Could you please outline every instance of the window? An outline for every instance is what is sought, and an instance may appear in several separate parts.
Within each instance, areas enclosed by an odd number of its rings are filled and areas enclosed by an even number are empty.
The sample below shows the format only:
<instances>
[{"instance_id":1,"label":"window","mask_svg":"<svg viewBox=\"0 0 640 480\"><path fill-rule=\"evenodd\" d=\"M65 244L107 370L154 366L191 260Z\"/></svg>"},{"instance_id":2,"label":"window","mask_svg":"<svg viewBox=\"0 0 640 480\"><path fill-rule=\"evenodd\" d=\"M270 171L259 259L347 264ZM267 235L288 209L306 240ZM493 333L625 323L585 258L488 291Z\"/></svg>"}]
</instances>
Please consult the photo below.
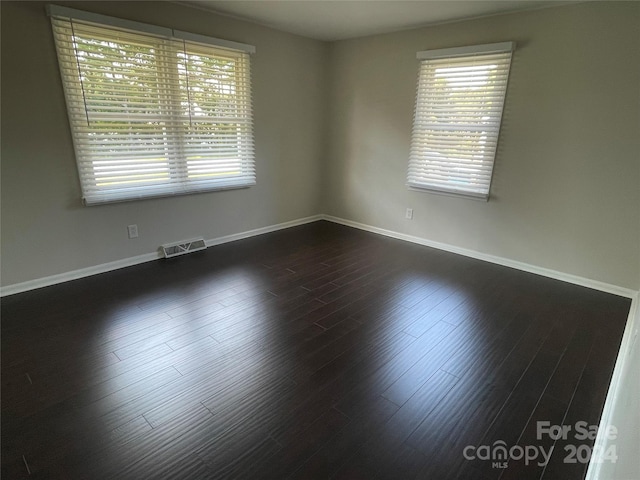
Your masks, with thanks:
<instances>
[{"instance_id":1,"label":"window","mask_svg":"<svg viewBox=\"0 0 640 480\"><path fill-rule=\"evenodd\" d=\"M513 48L513 42L419 52L420 67L407 182L409 187L488 199Z\"/></svg>"},{"instance_id":2,"label":"window","mask_svg":"<svg viewBox=\"0 0 640 480\"><path fill-rule=\"evenodd\" d=\"M250 54L255 50L250 46L50 5L53 29L80 179L85 205L248 186L255 184L250 74Z\"/></svg>"}]
</instances>

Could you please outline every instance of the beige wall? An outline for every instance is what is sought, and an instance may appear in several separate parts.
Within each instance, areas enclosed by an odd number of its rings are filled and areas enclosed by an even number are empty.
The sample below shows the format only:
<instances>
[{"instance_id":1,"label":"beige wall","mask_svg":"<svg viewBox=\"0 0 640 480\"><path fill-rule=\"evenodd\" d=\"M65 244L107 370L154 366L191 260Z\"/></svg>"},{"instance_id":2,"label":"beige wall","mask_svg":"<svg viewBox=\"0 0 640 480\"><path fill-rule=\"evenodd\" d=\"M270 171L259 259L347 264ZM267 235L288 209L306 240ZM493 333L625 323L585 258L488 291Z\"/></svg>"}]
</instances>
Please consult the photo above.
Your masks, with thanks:
<instances>
[{"instance_id":1,"label":"beige wall","mask_svg":"<svg viewBox=\"0 0 640 480\"><path fill-rule=\"evenodd\" d=\"M0 2L2 18L2 280L4 286L152 252L162 243L197 236L212 238L323 213L634 289L640 289L640 165L639 104L640 64L639 37L640 3L591 3L494 17L348 41L326 44L168 2L67 2L73 7L257 45L253 69L257 186L246 189L83 208L49 21L42 2ZM517 41L492 192L489 203L408 191L405 183L417 70L416 50L503 41ZM139 225L140 239L127 240L127 224ZM405 207L414 208L414 220L404 220Z\"/></svg>"},{"instance_id":2,"label":"beige wall","mask_svg":"<svg viewBox=\"0 0 640 480\"><path fill-rule=\"evenodd\" d=\"M160 244L201 235L208 239L292 220L319 213L320 186L317 181L323 145L322 130L324 124L326 44L168 2L78 2L65 4L81 9L161 25L255 45L258 51L252 60L257 179L257 186L247 189L90 207L82 207L73 150L50 25L43 2L1 2L2 21L2 211L2 285L9 285L156 251ZM126 225L138 223L140 238L128 240Z\"/></svg>"},{"instance_id":3,"label":"beige wall","mask_svg":"<svg viewBox=\"0 0 640 480\"><path fill-rule=\"evenodd\" d=\"M324 213L383 228L637 290L640 285L640 4L633 2L589 3L486 18L335 43L331 46L330 143ZM512 67L490 201L484 202L407 190L405 184L418 65L414 55L421 50L505 41L517 41ZM414 220L404 220L405 208L414 208Z\"/></svg>"}]
</instances>

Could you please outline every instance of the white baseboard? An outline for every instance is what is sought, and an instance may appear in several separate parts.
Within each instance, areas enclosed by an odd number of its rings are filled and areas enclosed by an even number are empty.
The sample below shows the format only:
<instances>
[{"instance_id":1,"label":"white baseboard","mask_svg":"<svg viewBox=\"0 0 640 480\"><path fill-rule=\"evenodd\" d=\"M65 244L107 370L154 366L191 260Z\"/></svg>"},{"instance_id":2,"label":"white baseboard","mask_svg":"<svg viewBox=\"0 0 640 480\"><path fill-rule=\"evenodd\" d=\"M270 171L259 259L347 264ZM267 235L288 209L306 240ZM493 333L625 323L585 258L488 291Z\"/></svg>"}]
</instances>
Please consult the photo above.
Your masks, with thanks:
<instances>
[{"instance_id":1,"label":"white baseboard","mask_svg":"<svg viewBox=\"0 0 640 480\"><path fill-rule=\"evenodd\" d=\"M321 220L325 220L394 238L497 264L606 292L629 298L633 298L636 292L630 289L549 269L517 261L418 237L376 227L324 214L319 214L282 223L207 240L205 244L209 247ZM158 251L85 268L6 286L0 287L0 297L23 292L110 271L151 261L161 258Z\"/></svg>"},{"instance_id":2,"label":"white baseboard","mask_svg":"<svg viewBox=\"0 0 640 480\"><path fill-rule=\"evenodd\" d=\"M11 295L44 287L90 276L123 268L155 260L159 258L159 253L148 253L89 267L62 273L20 283L1 287L0 290L0 297Z\"/></svg>"},{"instance_id":3,"label":"white baseboard","mask_svg":"<svg viewBox=\"0 0 640 480\"><path fill-rule=\"evenodd\" d=\"M329 215L321 215L322 219L344 225L386 236L438 249L504 266L582 286L609 293L633 299L637 292L631 289L545 268L506 258L492 255L460 247L376 227Z\"/></svg>"},{"instance_id":4,"label":"white baseboard","mask_svg":"<svg viewBox=\"0 0 640 480\"><path fill-rule=\"evenodd\" d=\"M609 446L617 444L616 440L609 440L605 433L608 426L613 424L617 413L624 412L624 408L619 400L625 387L623 380L628 372L638 367L631 365L632 352L634 348L640 348L640 345L634 345L634 341L637 342L638 330L640 326L640 293L633 298L629 315L619 350L600 421L595 443L602 452L606 452ZM585 480L611 480L610 469L611 465L603 462L590 462L587 471ZM629 447L629 451L637 450L637 444ZM640 425L627 425L627 428L640 428ZM628 463L636 459L623 459ZM621 429L621 424L616 426Z\"/></svg>"},{"instance_id":5,"label":"white baseboard","mask_svg":"<svg viewBox=\"0 0 640 480\"><path fill-rule=\"evenodd\" d=\"M0 290L0 297L11 295L69 281L115 270L159 259L161 256L159 252L153 252L80 269L24 282L1 287ZM206 240L207 247L230 242L267 233L321 220L322 215L316 215L286 222L238 233L212 239Z\"/></svg>"},{"instance_id":6,"label":"white baseboard","mask_svg":"<svg viewBox=\"0 0 640 480\"><path fill-rule=\"evenodd\" d=\"M229 235L208 240L206 242L207 247L218 245L230 242L264 234L313 222L323 219L322 215L314 215L278 224Z\"/></svg>"}]
</instances>

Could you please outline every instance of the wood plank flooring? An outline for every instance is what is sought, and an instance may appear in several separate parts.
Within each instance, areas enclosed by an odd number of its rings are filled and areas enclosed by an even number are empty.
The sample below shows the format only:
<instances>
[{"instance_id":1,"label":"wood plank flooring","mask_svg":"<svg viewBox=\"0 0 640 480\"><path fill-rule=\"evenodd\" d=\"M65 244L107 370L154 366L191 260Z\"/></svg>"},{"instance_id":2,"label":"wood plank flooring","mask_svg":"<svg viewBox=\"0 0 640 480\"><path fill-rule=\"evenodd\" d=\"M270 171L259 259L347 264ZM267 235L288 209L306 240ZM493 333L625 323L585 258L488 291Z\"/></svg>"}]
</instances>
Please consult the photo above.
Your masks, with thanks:
<instances>
[{"instance_id":1,"label":"wood plank flooring","mask_svg":"<svg viewBox=\"0 0 640 480\"><path fill-rule=\"evenodd\" d=\"M536 421L548 421L554 424L598 424L631 300L325 222L318 222L224 245L179 258L153 262L2 299L2 479L208 479L212 478L319 479L581 479L587 470L584 463L564 463L566 443L591 445L591 441L536 439ZM506 468L492 468L491 461L467 460L462 453L466 446L494 445L499 440L509 446L555 447L547 466L511 460Z\"/></svg>"}]
</instances>

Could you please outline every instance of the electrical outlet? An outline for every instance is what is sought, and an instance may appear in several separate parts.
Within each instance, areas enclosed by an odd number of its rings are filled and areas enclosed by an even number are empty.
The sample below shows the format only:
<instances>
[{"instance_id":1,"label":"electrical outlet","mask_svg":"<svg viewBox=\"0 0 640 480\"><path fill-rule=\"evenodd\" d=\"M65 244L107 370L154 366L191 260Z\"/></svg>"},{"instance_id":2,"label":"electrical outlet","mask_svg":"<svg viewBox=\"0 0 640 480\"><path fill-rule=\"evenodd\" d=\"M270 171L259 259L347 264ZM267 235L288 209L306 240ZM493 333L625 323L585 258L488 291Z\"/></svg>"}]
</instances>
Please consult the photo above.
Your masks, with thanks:
<instances>
[{"instance_id":1,"label":"electrical outlet","mask_svg":"<svg viewBox=\"0 0 640 480\"><path fill-rule=\"evenodd\" d=\"M128 236L130 239L137 238L138 236L138 226L135 224L131 225L128 225L127 230L128 228Z\"/></svg>"},{"instance_id":2,"label":"electrical outlet","mask_svg":"<svg viewBox=\"0 0 640 480\"><path fill-rule=\"evenodd\" d=\"M406 209L406 213L405 215L406 219L412 219L413 217L413 210L412 208L408 208Z\"/></svg>"}]
</instances>

